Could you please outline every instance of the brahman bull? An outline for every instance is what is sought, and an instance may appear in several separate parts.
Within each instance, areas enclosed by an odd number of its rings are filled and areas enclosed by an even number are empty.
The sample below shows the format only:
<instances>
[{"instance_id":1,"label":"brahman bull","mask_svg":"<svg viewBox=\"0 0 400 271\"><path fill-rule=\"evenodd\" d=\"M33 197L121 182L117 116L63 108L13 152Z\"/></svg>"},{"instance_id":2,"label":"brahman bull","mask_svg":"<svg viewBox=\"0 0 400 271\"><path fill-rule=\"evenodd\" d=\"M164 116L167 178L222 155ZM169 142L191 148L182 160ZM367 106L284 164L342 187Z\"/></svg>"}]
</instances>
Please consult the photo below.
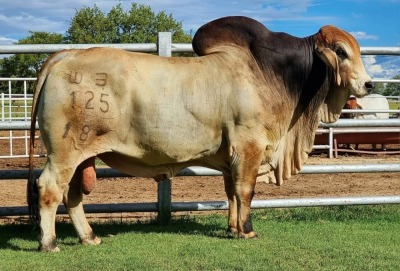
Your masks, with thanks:
<instances>
[{"instance_id":1,"label":"brahman bull","mask_svg":"<svg viewBox=\"0 0 400 271\"><path fill-rule=\"evenodd\" d=\"M195 165L208 167L222 171L229 204L228 231L240 237L249 238L255 237L250 216L250 208L257 177L272 171L277 184L299 172L312 148L315 131L320 121L333 122L337 120L344 104L351 94L361 98L372 89L373 85L362 64L358 42L349 34L333 26L322 27L316 34L305 38L297 38L284 33L271 32L261 23L247 17L226 17L208 23L199 29L193 39L193 47L198 58L163 57L114 49L96 48L85 50L65 50L51 56L42 67L33 100L31 146L31 158L34 141L34 124L37 115L42 137L48 152L47 162L39 179L35 180L31 163L31 175L28 185L28 198L30 209L40 220L40 251L57 251L55 228L56 209L60 203L64 202L81 242L91 244L100 243L86 220L82 206L82 190L89 193L92 185L82 188L82 184L94 180L93 158L98 157L111 167L135 176L150 177L172 177L183 168Z\"/></svg>"}]
</instances>

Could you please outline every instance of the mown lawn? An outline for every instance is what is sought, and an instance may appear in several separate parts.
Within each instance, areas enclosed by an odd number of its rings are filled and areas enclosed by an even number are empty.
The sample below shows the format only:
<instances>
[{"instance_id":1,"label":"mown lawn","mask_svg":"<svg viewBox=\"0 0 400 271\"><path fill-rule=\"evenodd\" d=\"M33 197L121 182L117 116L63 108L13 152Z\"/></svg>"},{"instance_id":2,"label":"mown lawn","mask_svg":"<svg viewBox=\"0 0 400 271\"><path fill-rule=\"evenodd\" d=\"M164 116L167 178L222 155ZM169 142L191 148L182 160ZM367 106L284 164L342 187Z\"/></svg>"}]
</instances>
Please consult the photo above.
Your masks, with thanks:
<instances>
[{"instance_id":1,"label":"mown lawn","mask_svg":"<svg viewBox=\"0 0 400 271\"><path fill-rule=\"evenodd\" d=\"M399 109L400 105L400 103L396 102L389 102L389 109L391 110L395 110Z\"/></svg>"},{"instance_id":2,"label":"mown lawn","mask_svg":"<svg viewBox=\"0 0 400 271\"><path fill-rule=\"evenodd\" d=\"M93 225L94 230L103 240L102 244L96 247L79 245L72 226L67 223L57 223L60 253L37 253L37 232L28 225L0 225L0 270L7 270L400 270L400 205L383 206L337 207L282 209L253 211L254 225L259 235L258 239L248 240L227 238L225 234L226 216L217 214L175 218L169 226L160 226L153 222L145 223L112 222Z\"/></svg>"}]
</instances>

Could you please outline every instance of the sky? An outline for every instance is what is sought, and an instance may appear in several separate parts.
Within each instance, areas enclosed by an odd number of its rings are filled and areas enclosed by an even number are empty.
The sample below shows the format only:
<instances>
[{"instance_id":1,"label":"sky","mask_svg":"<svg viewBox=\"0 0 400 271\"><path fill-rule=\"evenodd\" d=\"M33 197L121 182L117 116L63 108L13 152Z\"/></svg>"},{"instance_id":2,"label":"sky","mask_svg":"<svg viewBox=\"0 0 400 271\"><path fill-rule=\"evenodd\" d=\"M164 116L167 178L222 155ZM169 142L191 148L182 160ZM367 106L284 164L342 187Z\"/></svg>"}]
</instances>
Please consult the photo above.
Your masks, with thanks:
<instances>
[{"instance_id":1,"label":"sky","mask_svg":"<svg viewBox=\"0 0 400 271\"><path fill-rule=\"evenodd\" d=\"M164 11L168 14L172 14L174 19L181 22L184 30L194 32L202 25L214 19L226 16L236 15L247 16L258 20L271 30L286 32L294 36L303 37L314 34L324 25L332 24L349 32L359 41L361 47L376 46L400 46L400 0L336 0L332 1L322 0L248 0L244 1L228 0L188 0L184 1L176 0L137 0L135 3L149 5L154 12ZM96 4L106 14L111 8L119 3L128 11L133 1L117 0L36 0L29 1L23 0L0 0L0 44L11 44L29 35L29 31L44 31L65 34L76 11L85 6L92 7ZM368 73L374 78L390 78L400 73L400 56L394 57L386 57L364 56L363 60Z\"/></svg>"}]
</instances>

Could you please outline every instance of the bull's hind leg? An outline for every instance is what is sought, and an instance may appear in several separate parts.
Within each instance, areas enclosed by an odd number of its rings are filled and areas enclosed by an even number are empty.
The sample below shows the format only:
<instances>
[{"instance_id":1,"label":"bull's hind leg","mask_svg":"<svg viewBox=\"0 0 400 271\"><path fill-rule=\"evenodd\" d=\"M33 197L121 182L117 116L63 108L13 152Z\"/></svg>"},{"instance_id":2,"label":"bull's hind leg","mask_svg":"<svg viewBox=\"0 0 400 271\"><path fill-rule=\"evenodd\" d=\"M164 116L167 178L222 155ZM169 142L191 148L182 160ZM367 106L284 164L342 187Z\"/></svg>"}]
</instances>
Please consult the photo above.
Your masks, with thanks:
<instances>
[{"instance_id":1,"label":"bull's hind leg","mask_svg":"<svg viewBox=\"0 0 400 271\"><path fill-rule=\"evenodd\" d=\"M82 178L83 174L81 173L86 169L79 166L75 172L69 185L64 191L64 196L63 201L66 208L79 238L82 244L87 244L96 245L101 243L101 239L96 237L93 232L86 218L83 208L82 199L83 199L82 188L84 181ZM84 165L94 166L94 162L94 158L90 158L93 162L89 161L85 161ZM95 177L90 176L89 175L90 179L95 179ZM95 174L94 171L93 169L93 174Z\"/></svg>"},{"instance_id":2,"label":"bull's hind leg","mask_svg":"<svg viewBox=\"0 0 400 271\"><path fill-rule=\"evenodd\" d=\"M49 162L48 161L37 183L39 197L38 198L38 202L40 221L40 240L39 251L49 251L58 252L59 250L56 243L55 220L57 209L62 200L63 192L65 188L65 184L70 180L73 174L73 170L69 169L61 170Z\"/></svg>"}]
</instances>

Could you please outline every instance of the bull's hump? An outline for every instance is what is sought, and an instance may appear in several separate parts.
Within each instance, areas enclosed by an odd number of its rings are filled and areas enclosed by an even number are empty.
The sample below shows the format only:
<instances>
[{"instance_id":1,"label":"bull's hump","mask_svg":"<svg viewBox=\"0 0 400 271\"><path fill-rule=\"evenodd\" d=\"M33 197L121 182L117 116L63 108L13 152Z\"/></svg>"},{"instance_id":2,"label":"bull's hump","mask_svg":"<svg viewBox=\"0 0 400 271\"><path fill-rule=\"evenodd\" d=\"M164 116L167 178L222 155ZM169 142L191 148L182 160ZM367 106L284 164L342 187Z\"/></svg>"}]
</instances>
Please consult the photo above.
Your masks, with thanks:
<instances>
[{"instance_id":1,"label":"bull's hump","mask_svg":"<svg viewBox=\"0 0 400 271\"><path fill-rule=\"evenodd\" d=\"M252 43L258 38L269 33L269 30L263 25L254 19L238 16L231 16L218 19L204 25L196 32L192 42L193 48L196 54L200 56L209 54L214 52L215 48L222 46L236 46L249 49Z\"/></svg>"}]
</instances>

